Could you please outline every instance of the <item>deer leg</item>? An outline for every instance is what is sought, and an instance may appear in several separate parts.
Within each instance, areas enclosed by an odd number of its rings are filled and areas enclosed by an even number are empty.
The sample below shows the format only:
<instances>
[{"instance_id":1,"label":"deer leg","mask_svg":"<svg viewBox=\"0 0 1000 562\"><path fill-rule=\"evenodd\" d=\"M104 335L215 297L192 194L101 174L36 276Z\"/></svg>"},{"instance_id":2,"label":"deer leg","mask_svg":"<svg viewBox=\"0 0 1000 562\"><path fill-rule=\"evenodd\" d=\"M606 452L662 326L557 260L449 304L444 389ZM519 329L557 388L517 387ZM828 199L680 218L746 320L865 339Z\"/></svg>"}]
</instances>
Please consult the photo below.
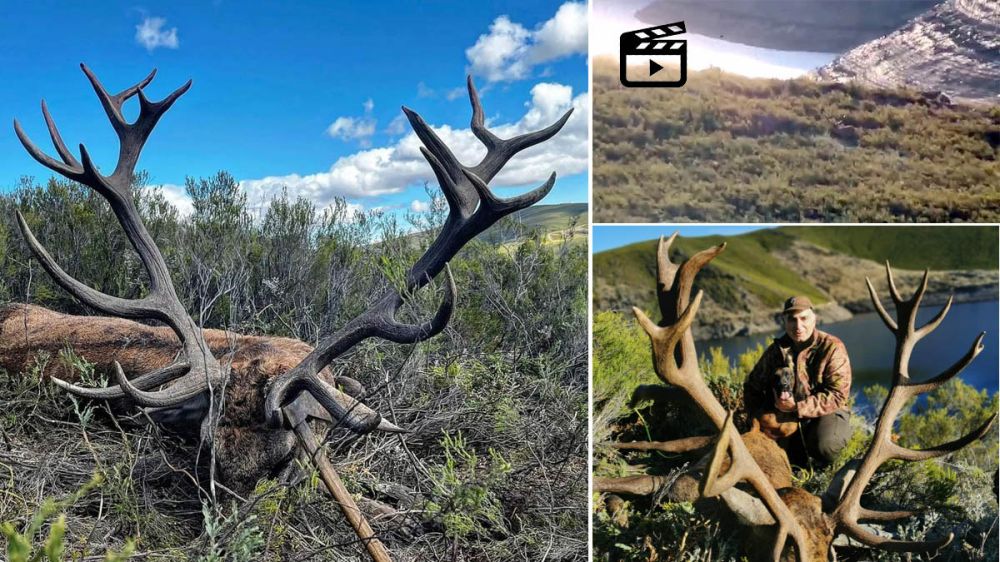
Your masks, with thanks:
<instances>
[{"instance_id":1,"label":"deer leg","mask_svg":"<svg viewBox=\"0 0 1000 562\"><path fill-rule=\"evenodd\" d=\"M715 438L710 436L697 436L662 442L658 441L616 442L605 443L606 445L619 450L629 450L658 451L672 453L682 453L694 451L704 448L712 444Z\"/></svg>"},{"instance_id":2,"label":"deer leg","mask_svg":"<svg viewBox=\"0 0 1000 562\"><path fill-rule=\"evenodd\" d=\"M654 475L639 475L619 478L595 478L593 483L594 491L600 492L623 493L638 495L650 495L656 493L668 482L668 478L664 476Z\"/></svg>"}]
</instances>

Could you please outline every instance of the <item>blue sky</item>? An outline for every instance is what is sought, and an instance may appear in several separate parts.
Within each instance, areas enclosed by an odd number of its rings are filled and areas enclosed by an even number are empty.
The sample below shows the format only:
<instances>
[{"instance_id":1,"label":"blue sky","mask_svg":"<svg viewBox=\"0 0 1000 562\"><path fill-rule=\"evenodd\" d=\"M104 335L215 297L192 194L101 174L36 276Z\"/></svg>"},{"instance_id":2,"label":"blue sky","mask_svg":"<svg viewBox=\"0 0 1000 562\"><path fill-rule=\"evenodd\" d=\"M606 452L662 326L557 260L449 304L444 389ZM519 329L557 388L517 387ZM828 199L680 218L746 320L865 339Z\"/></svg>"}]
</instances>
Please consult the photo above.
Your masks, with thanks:
<instances>
[{"instance_id":1,"label":"blue sky","mask_svg":"<svg viewBox=\"0 0 1000 562\"><path fill-rule=\"evenodd\" d=\"M593 230L592 243L592 251L596 253L638 242L657 239L661 236L668 236L675 232L686 238L713 235L733 236L765 228L773 227L753 225L732 226L710 225L594 225Z\"/></svg>"},{"instance_id":2,"label":"blue sky","mask_svg":"<svg viewBox=\"0 0 1000 562\"><path fill-rule=\"evenodd\" d=\"M324 205L339 195L364 208L420 209L427 200L422 181L435 181L399 108L402 104L415 110L437 129L465 163L474 165L485 151L469 132L470 108L464 85L470 71L479 88L488 122L503 136L546 126L571 106L577 110L558 137L513 159L493 183L505 197L542 183L553 170L560 175L555 189L542 203L586 201L588 85L586 59L586 9L584 3L535 1L484 3L424 2L298 2L294 3L174 2L162 5L114 2L68 4L42 1L8 7L0 23L0 109L6 124L0 128L0 190L10 190L25 174L41 180L52 174L28 157L9 126L15 116L35 142L53 154L38 103L44 97L69 148L83 142L101 167L111 169L117 156L117 140L78 63L87 63L109 91L116 92L142 79L153 67L159 71L146 93L158 100L191 77L195 84L159 122L138 165L179 204L185 177L206 177L225 169L241 181L252 199L263 200L281 184ZM134 101L125 114L134 118L138 111Z\"/></svg>"}]
</instances>

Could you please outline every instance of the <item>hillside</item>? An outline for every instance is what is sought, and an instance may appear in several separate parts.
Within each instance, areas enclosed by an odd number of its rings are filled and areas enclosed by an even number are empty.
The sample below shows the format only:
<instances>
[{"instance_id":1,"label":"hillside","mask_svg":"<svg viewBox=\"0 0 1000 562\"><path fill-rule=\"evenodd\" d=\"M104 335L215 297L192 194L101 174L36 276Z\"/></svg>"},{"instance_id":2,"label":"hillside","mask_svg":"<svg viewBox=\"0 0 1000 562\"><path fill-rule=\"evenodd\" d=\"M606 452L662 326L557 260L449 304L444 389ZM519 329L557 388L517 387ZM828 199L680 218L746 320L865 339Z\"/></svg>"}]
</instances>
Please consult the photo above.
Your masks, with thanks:
<instances>
[{"instance_id":1,"label":"hillside","mask_svg":"<svg viewBox=\"0 0 1000 562\"><path fill-rule=\"evenodd\" d=\"M821 319L827 322L845 320L855 312L871 310L863 278L868 275L877 283L884 283L883 261L889 259L897 272L900 286L912 287L918 280L924 267L940 273L931 277L930 293L955 293L957 301L979 300L997 295L998 239L995 227L854 227L785 227L763 230L733 237L678 238L673 247L683 256L726 240L728 247L698 278L706 296L695 335L701 339L759 332L774 329L774 316L783 300L793 294L807 295L817 303ZM655 311L655 239L594 254L594 310L628 310L632 305Z\"/></svg>"},{"instance_id":2,"label":"hillside","mask_svg":"<svg viewBox=\"0 0 1000 562\"><path fill-rule=\"evenodd\" d=\"M936 95L902 89L882 90L841 83L819 83L808 79L786 80L746 78L713 70L690 73L686 86L678 89L632 89L620 87L617 62L601 58L594 63L594 220L598 222L983 222L1000 220L1000 107L957 106Z\"/></svg>"},{"instance_id":3,"label":"hillside","mask_svg":"<svg viewBox=\"0 0 1000 562\"><path fill-rule=\"evenodd\" d=\"M548 235L550 239L560 239L570 231L575 236L581 235L585 238L588 232L588 203L565 203L564 204L536 205L515 213L511 216L512 220L531 230L539 230ZM482 237L493 242L509 242L518 234L504 228L503 224L497 224L486 231Z\"/></svg>"}]
</instances>

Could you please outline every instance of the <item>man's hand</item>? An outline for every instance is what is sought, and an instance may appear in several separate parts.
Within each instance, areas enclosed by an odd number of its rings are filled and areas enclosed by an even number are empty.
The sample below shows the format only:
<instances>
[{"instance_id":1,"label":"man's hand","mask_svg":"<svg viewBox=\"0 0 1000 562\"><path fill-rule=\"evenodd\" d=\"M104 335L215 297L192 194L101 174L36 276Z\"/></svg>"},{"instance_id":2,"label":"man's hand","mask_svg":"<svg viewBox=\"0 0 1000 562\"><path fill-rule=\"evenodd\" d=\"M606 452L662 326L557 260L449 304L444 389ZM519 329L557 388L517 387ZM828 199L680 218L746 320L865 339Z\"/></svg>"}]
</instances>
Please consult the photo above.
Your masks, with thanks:
<instances>
[{"instance_id":1,"label":"man's hand","mask_svg":"<svg viewBox=\"0 0 1000 562\"><path fill-rule=\"evenodd\" d=\"M782 412L792 412L796 411L796 404L791 392L783 392L775 396L775 408Z\"/></svg>"}]
</instances>

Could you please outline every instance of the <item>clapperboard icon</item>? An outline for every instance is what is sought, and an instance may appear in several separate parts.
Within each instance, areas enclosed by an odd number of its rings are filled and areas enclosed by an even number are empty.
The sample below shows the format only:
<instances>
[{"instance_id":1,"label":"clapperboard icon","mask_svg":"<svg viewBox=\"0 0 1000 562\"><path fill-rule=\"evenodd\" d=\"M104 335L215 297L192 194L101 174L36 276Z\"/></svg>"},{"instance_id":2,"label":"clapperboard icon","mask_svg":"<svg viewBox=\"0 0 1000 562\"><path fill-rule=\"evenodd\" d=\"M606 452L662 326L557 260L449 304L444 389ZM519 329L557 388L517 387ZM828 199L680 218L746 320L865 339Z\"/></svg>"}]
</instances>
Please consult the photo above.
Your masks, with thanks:
<instances>
[{"instance_id":1,"label":"clapperboard icon","mask_svg":"<svg viewBox=\"0 0 1000 562\"><path fill-rule=\"evenodd\" d=\"M629 87L680 87L686 83L687 54L687 41L672 38L686 32L684 21L671 23L627 32L620 35L620 79L622 84Z\"/></svg>"}]
</instances>

